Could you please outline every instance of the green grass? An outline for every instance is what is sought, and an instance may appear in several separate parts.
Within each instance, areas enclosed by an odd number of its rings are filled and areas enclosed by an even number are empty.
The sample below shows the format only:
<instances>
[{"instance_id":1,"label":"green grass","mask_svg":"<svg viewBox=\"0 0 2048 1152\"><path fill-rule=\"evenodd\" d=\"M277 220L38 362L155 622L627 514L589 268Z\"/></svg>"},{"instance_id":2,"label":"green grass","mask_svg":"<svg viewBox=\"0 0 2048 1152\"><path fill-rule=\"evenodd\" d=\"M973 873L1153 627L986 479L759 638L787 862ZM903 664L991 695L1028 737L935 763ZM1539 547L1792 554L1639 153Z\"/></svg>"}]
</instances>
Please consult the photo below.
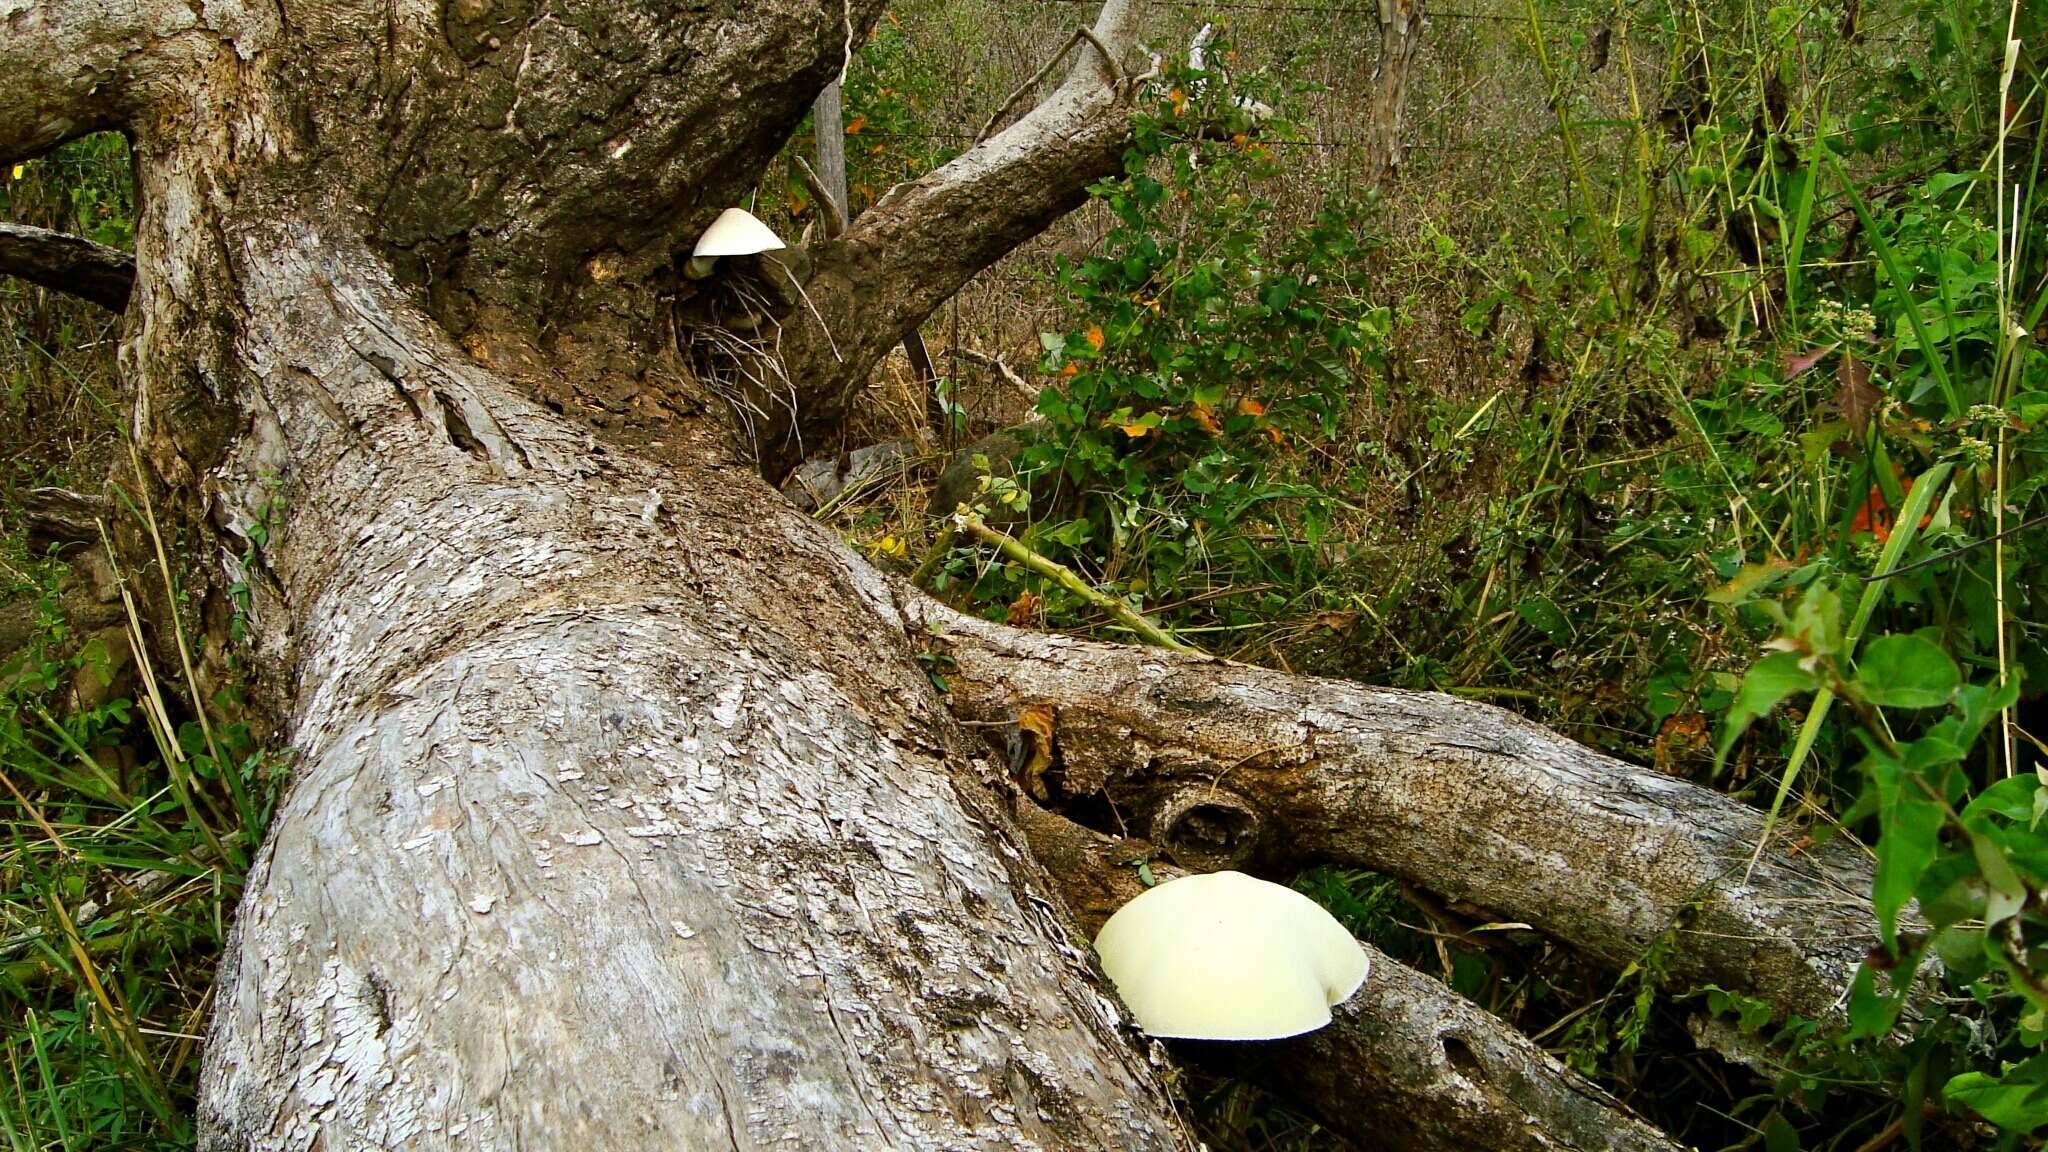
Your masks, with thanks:
<instances>
[{"instance_id":1,"label":"green grass","mask_svg":"<svg viewBox=\"0 0 2048 1152\"><path fill-rule=\"evenodd\" d=\"M1 1034L0 1125L16 1148L189 1148L193 1089L214 967L247 861L258 842L278 767L255 751L240 724L216 725L211 742L194 722L177 720L172 686L159 679L134 617L78 643L70 624L97 597L55 560L30 560L17 550L5 562L10 600L35 607L30 642L0 670L0 811L6 812L7 842L0 846L0 994L14 1023Z\"/></svg>"}]
</instances>

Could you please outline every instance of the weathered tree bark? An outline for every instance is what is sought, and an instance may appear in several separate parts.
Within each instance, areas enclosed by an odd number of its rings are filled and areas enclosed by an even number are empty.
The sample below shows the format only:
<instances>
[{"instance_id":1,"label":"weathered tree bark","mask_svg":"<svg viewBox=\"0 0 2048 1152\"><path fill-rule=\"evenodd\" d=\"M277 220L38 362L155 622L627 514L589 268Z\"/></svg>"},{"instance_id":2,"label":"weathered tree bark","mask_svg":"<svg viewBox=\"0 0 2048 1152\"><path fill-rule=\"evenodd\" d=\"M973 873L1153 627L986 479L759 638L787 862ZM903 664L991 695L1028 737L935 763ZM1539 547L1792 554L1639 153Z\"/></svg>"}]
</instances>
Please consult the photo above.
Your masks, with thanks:
<instances>
[{"instance_id":1,"label":"weathered tree bark","mask_svg":"<svg viewBox=\"0 0 2048 1152\"><path fill-rule=\"evenodd\" d=\"M1164 1097L1115 1032L1116 1011L1088 982L1086 956L1067 942L1034 868L976 794L949 779L950 740L875 577L753 478L742 460L684 436L666 468L609 452L463 358L361 270L369 253L285 227L239 261L249 315L295 320L247 349L264 428L216 473L282 476L292 502L258 618L289 617L296 780L251 879L208 1050L205 1119L213 1147L433 1147L467 1138L503 1147L985 1147L1183 1147Z\"/></svg>"},{"instance_id":2,"label":"weathered tree bark","mask_svg":"<svg viewBox=\"0 0 2048 1152\"><path fill-rule=\"evenodd\" d=\"M12 275L48 289L74 295L117 312L124 309L134 277L133 259L121 251L83 238L33 227L0 222L0 275Z\"/></svg>"},{"instance_id":3,"label":"weathered tree bark","mask_svg":"<svg viewBox=\"0 0 2048 1152\"><path fill-rule=\"evenodd\" d=\"M1382 185L1403 162L1405 147L1402 134L1408 92L1422 40L1424 0L1379 0L1380 57L1376 68L1365 139L1364 182L1369 186Z\"/></svg>"},{"instance_id":4,"label":"weathered tree bark","mask_svg":"<svg viewBox=\"0 0 2048 1152\"><path fill-rule=\"evenodd\" d=\"M291 786L249 880L221 980L201 1087L207 1148L1191 1148L1194 1142L970 749L917 663L932 606L911 603L764 484L676 348L677 255L757 174L877 14L880 1L718 0L681 10L658 0L209 0L0 0L0 163L108 126L130 133L138 182L137 265L121 362L138 387L134 429L166 513L208 574L201 612L222 656L235 585L250 589L247 663L297 760ZM1300 826L1299 851L1373 863L1479 903L1515 909L1552 885L1560 908L1522 916L1600 958L1620 959L1674 922L1677 885L1697 883L1699 971L1810 1006L1842 970L1776 916L1772 890L1708 885L1753 819L1481 711L1271 676L1255 685L1316 705L1292 719L1214 695L1264 674L1178 662L1076 644L1075 681L1113 689L1132 666L1174 694L1127 707L1027 688L1066 705L1071 768L1221 833L1211 846L1164 822L1177 853L1231 855L1234 819L1184 785L1270 781L1252 817ZM815 253L807 321L786 322L779 352L802 394L779 459L803 428L828 431L866 368L953 288L1070 205L1120 153L1128 85L1098 52L1019 124L885 201ZM1471 768L1463 789L1402 815L1359 805L1451 763ZM1035 677L1049 650L992 632L959 655ZM1087 756L1089 718L1141 734L1160 764ZM1603 812L1543 835L1527 806L1574 789ZM970 673L960 706L1001 713L1007 670ZM1111 0L1094 30L1114 56L1135 24L1131 6ZM1451 817L1475 822L1472 847L1434 843L1415 827ZM1559 837L1615 836L1612 850L1566 857ZM1677 810L1723 825L1685 837L1658 822ZM1442 725L1492 724L1477 746ZM1651 877L1632 886L1611 873L1618 859ZM1578 1146L1537 1119L1533 1138ZM1581 884L1570 862L1607 869Z\"/></svg>"}]
</instances>

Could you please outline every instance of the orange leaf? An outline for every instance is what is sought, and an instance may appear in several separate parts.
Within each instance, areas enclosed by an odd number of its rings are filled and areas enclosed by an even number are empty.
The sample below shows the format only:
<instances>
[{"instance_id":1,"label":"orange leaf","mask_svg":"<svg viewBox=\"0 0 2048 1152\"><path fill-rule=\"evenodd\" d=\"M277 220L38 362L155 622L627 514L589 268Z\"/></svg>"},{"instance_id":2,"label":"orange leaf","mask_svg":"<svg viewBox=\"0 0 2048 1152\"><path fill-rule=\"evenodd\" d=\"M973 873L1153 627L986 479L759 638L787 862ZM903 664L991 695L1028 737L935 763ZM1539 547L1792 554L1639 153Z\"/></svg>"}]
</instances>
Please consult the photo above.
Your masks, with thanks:
<instances>
[{"instance_id":1,"label":"orange leaf","mask_svg":"<svg viewBox=\"0 0 2048 1152\"><path fill-rule=\"evenodd\" d=\"M1119 426L1125 434L1133 439L1140 439L1155 429L1146 425L1133 423Z\"/></svg>"},{"instance_id":2,"label":"orange leaf","mask_svg":"<svg viewBox=\"0 0 2048 1152\"><path fill-rule=\"evenodd\" d=\"M1098 325L1091 324L1084 336L1092 349L1099 352L1104 346L1105 338L1102 328Z\"/></svg>"},{"instance_id":3,"label":"orange leaf","mask_svg":"<svg viewBox=\"0 0 2048 1152\"><path fill-rule=\"evenodd\" d=\"M1255 417L1265 414L1265 405L1248 397L1242 399L1238 402L1237 409L1239 413Z\"/></svg>"},{"instance_id":4,"label":"orange leaf","mask_svg":"<svg viewBox=\"0 0 2048 1152\"><path fill-rule=\"evenodd\" d=\"M1850 529L1851 535L1868 530L1880 544L1887 542L1894 528L1895 515L1883 497L1880 487L1873 485L1868 496L1852 518ZM1914 478L1908 478L1903 485L1902 495L1909 495L1914 482ZM1925 529L1932 521L1932 512L1922 517L1919 527Z\"/></svg>"},{"instance_id":5,"label":"orange leaf","mask_svg":"<svg viewBox=\"0 0 2048 1152\"><path fill-rule=\"evenodd\" d=\"M867 121L865 114L858 114L846 125L845 134L850 136L859 133L865 125Z\"/></svg>"},{"instance_id":6,"label":"orange leaf","mask_svg":"<svg viewBox=\"0 0 2048 1152\"><path fill-rule=\"evenodd\" d=\"M1201 427L1212 434L1220 434L1223 430L1213 411L1205 404L1198 402L1192 405L1189 414Z\"/></svg>"},{"instance_id":7,"label":"orange leaf","mask_svg":"<svg viewBox=\"0 0 2048 1152\"><path fill-rule=\"evenodd\" d=\"M1276 446L1284 443L1285 438L1282 432L1278 428L1269 426L1267 430L1272 441Z\"/></svg>"},{"instance_id":8,"label":"orange leaf","mask_svg":"<svg viewBox=\"0 0 2048 1152\"><path fill-rule=\"evenodd\" d=\"M1187 97L1184 91L1176 86L1169 94L1173 115L1178 116L1182 114L1186 107Z\"/></svg>"},{"instance_id":9,"label":"orange leaf","mask_svg":"<svg viewBox=\"0 0 2048 1152\"><path fill-rule=\"evenodd\" d=\"M1061 378L1070 378L1078 374L1078 365L1070 361L1061 368L1060 373Z\"/></svg>"}]
</instances>

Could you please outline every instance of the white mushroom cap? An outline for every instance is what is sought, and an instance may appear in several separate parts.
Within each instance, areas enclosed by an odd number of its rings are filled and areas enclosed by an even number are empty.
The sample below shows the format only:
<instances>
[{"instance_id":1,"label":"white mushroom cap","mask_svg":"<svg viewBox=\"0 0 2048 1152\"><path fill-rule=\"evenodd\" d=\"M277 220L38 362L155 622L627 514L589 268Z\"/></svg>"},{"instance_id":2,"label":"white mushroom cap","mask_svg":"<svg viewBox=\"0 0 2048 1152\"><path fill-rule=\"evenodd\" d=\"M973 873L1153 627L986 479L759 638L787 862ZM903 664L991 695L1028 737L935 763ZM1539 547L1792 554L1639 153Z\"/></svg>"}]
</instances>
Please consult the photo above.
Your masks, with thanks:
<instances>
[{"instance_id":1,"label":"white mushroom cap","mask_svg":"<svg viewBox=\"0 0 2048 1152\"><path fill-rule=\"evenodd\" d=\"M1117 911L1100 931L1095 944L1104 969L1145 1033L1160 1037L1220 1040L1278 1039L1319 1029L1331 1022L1330 1008L1347 1000L1364 982L1370 965L1362 947L1339 922L1306 895L1230 870L1171 880L1145 892Z\"/></svg>"},{"instance_id":2,"label":"white mushroom cap","mask_svg":"<svg viewBox=\"0 0 2048 1152\"><path fill-rule=\"evenodd\" d=\"M734 207L725 210L701 235L692 252L693 258L747 255L786 248L786 244L764 224L745 209Z\"/></svg>"}]
</instances>

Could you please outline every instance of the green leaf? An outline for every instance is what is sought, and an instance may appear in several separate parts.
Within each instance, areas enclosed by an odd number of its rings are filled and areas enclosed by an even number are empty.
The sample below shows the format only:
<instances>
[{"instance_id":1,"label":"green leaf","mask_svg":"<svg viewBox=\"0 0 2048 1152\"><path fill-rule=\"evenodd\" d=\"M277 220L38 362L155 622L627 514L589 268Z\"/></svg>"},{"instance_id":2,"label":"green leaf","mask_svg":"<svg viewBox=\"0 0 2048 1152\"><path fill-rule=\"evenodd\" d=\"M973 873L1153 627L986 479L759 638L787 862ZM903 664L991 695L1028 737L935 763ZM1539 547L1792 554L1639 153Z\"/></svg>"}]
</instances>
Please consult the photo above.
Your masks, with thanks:
<instances>
[{"instance_id":1,"label":"green leaf","mask_svg":"<svg viewBox=\"0 0 2048 1152\"><path fill-rule=\"evenodd\" d=\"M1960 814L1965 825L1980 827L1987 825L1984 818L1996 815L2015 821L2030 820L2041 796L2048 794L2039 777L2029 774L2010 777L1996 781L1976 796Z\"/></svg>"},{"instance_id":2,"label":"green leaf","mask_svg":"<svg viewBox=\"0 0 2048 1152\"><path fill-rule=\"evenodd\" d=\"M1571 638L1570 624L1559 608L1547 599L1537 598L1524 601L1516 605L1516 610L1523 620L1555 642L1563 642Z\"/></svg>"},{"instance_id":3,"label":"green leaf","mask_svg":"<svg viewBox=\"0 0 2048 1152\"><path fill-rule=\"evenodd\" d=\"M1948 703L1962 680L1954 660L1931 641L1913 634L1884 635L1868 643L1858 659L1855 684L1869 702L1884 707L1918 708L1937 707Z\"/></svg>"},{"instance_id":4,"label":"green leaf","mask_svg":"<svg viewBox=\"0 0 2048 1152\"><path fill-rule=\"evenodd\" d=\"M1952 925L1936 931L1931 941L1932 949L1951 979L1966 982L1980 978L1987 969L1984 953L1984 933L1982 929Z\"/></svg>"},{"instance_id":5,"label":"green leaf","mask_svg":"<svg viewBox=\"0 0 2048 1152\"><path fill-rule=\"evenodd\" d=\"M1738 604L1746 602L1775 582L1780 577L1792 571L1793 567L1789 561L1775 558L1767 561L1744 565L1731 580L1708 594L1706 598L1711 602L1721 604Z\"/></svg>"},{"instance_id":6,"label":"green leaf","mask_svg":"<svg viewBox=\"0 0 2048 1152\"><path fill-rule=\"evenodd\" d=\"M1880 920L1882 938L1888 947L1895 943L1897 914L1912 897L1921 876L1935 857L1943 811L1901 763L1885 755L1873 755L1866 763L1879 792L1881 837L1877 849L1879 859L1873 889L1873 903Z\"/></svg>"},{"instance_id":7,"label":"green leaf","mask_svg":"<svg viewBox=\"0 0 2048 1152\"><path fill-rule=\"evenodd\" d=\"M1910 988L1910 976L1901 977L1904 969L1891 973L1890 981L1894 991L1890 995L1877 990L1874 971L1868 962L1859 966L1849 990L1847 1012L1850 1023L1849 1036L1853 1039L1881 1037L1890 1032L1904 1004L1903 990Z\"/></svg>"},{"instance_id":8,"label":"green leaf","mask_svg":"<svg viewBox=\"0 0 2048 1152\"><path fill-rule=\"evenodd\" d=\"M1999 1127L2011 1132L2026 1133L2048 1123L2048 1054L2040 1054L2010 1068L1999 1078L1980 1072L1967 1072L1950 1079L1942 1092L1946 1100L1968 1107Z\"/></svg>"},{"instance_id":9,"label":"green leaf","mask_svg":"<svg viewBox=\"0 0 2048 1152\"><path fill-rule=\"evenodd\" d=\"M1803 666L1803 655L1795 652L1774 652L1755 663L1744 676L1735 700L1729 709L1717 755L1717 767L1734 743L1751 724L1789 696L1814 689L1818 683L1815 673Z\"/></svg>"}]
</instances>

